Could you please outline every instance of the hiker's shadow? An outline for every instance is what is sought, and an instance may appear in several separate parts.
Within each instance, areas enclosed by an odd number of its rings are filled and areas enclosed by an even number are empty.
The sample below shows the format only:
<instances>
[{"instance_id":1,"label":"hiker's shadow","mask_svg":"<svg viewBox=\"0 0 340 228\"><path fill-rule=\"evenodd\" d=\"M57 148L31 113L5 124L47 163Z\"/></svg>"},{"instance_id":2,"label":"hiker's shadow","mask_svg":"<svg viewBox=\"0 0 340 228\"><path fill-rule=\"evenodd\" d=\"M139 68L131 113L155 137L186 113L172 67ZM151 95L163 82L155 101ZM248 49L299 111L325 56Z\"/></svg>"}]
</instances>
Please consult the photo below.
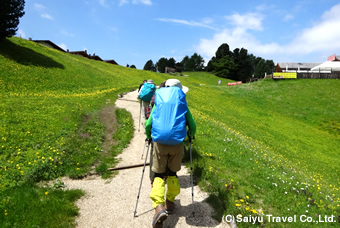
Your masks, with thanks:
<instances>
[{"instance_id":1,"label":"hiker's shadow","mask_svg":"<svg viewBox=\"0 0 340 228\"><path fill-rule=\"evenodd\" d=\"M188 175L184 175L178 176L179 184L180 182L180 187L184 189L187 188L191 188L191 178L190 174Z\"/></svg>"},{"instance_id":2,"label":"hiker's shadow","mask_svg":"<svg viewBox=\"0 0 340 228\"><path fill-rule=\"evenodd\" d=\"M163 223L163 228L170 228L177 227L177 225L181 217L185 217L185 223L191 226L206 227L214 227L219 225L220 223L212 218L212 210L208 203L202 202L196 202L187 206L181 206L180 204L180 200L175 200L175 205L176 205L174 210Z\"/></svg>"}]
</instances>

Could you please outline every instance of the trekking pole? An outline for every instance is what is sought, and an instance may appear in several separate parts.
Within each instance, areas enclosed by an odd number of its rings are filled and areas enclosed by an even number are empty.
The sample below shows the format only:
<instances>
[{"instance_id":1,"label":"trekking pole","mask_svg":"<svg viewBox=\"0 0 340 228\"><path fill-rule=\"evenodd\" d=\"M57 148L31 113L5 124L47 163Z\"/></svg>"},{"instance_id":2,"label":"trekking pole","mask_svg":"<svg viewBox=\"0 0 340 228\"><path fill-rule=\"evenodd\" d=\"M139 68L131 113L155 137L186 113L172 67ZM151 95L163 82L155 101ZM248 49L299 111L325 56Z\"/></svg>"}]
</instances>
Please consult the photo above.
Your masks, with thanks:
<instances>
[{"instance_id":1,"label":"trekking pole","mask_svg":"<svg viewBox=\"0 0 340 228\"><path fill-rule=\"evenodd\" d=\"M191 168L190 166L191 172L191 181L192 193L192 197L193 213L193 217L195 217L194 202L194 194L193 179L193 172L192 157L192 144L191 139L192 141L191 137L189 137L190 147L190 158Z\"/></svg>"},{"instance_id":2,"label":"trekking pole","mask_svg":"<svg viewBox=\"0 0 340 228\"><path fill-rule=\"evenodd\" d=\"M139 188L138 194L137 198L136 205L134 213L134 217L136 217L137 209L138 202L140 194L142 183L143 178L145 169L146 163L148 156L149 148L151 141L152 140L147 139L144 141L148 141L147 148L146 156L143 169L142 174L142 175Z\"/></svg>"},{"instance_id":3,"label":"trekking pole","mask_svg":"<svg viewBox=\"0 0 340 228\"><path fill-rule=\"evenodd\" d=\"M142 155L141 160L143 160L144 153L147 141L146 139L145 142L145 143Z\"/></svg>"},{"instance_id":4,"label":"trekking pole","mask_svg":"<svg viewBox=\"0 0 340 228\"><path fill-rule=\"evenodd\" d=\"M140 132L141 118L142 102L141 100L140 103L141 101L140 106L140 110L139 121L139 125L138 132Z\"/></svg>"}]
</instances>

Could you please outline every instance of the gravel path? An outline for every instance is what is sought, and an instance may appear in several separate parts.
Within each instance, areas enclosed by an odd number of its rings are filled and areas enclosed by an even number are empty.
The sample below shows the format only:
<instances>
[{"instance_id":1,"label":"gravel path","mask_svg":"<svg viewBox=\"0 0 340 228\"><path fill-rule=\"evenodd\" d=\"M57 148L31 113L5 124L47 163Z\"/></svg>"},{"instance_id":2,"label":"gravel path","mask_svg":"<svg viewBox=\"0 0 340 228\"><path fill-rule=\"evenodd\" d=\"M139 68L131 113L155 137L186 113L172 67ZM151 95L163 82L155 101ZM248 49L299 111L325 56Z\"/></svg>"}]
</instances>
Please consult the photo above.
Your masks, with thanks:
<instances>
[{"instance_id":1,"label":"gravel path","mask_svg":"<svg viewBox=\"0 0 340 228\"><path fill-rule=\"evenodd\" d=\"M150 227L154 213L152 206L152 202L149 196L151 189L149 178L149 167L147 166L145 170L137 211L137 217L134 217L134 213L143 167L122 170L113 178L109 180L104 180L97 176L92 176L79 180L74 180L67 178L62 178L68 189L81 189L85 191L86 195L76 202L77 205L80 209L80 214L77 218L77 227L96 227L100 228L117 227L140 227L138 228ZM213 209L206 203L202 201L208 197L207 193L201 191L198 186L194 186L195 217L192 216L192 203L190 179L190 170L187 170L182 164L182 169L178 174L181 186L181 192L177 197L175 202L176 206L175 210L164 223L163 227L229 227L227 224L216 221L211 216ZM139 104L137 101L137 91L133 91L116 100L116 106L127 110L131 113L134 120L134 135L128 147L118 157L120 161L117 167L129 165L140 164L145 161L140 159L143 151L145 137L143 127L138 133L139 113Z\"/></svg>"}]
</instances>

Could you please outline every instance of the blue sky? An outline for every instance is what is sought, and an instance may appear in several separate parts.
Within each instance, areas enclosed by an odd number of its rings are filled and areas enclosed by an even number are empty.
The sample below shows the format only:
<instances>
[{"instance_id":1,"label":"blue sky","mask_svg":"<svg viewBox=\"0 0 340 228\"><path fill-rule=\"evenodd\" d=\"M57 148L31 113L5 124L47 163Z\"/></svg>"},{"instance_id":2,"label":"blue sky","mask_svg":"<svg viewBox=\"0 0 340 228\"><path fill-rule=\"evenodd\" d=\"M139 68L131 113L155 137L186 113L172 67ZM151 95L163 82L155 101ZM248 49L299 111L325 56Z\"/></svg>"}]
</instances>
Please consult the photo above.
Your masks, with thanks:
<instances>
[{"instance_id":1,"label":"blue sky","mask_svg":"<svg viewBox=\"0 0 340 228\"><path fill-rule=\"evenodd\" d=\"M17 35L26 39L31 38L35 40L50 40L65 50L75 51L86 50L91 54L95 53L105 60L113 59L121 65L134 64L138 69L142 69L147 61L151 59L155 63L162 57L168 58L173 57L176 61L180 61L187 55L200 54L208 62L222 43L228 43L231 50L238 48L246 48L248 52L266 59L271 59L275 62L324 62L328 56L335 54L340 55L340 2L336 0L287 0L283 1L271 0L240 0L236 1L218 0L102 0L25 0L25 15L21 18Z\"/></svg>"}]
</instances>

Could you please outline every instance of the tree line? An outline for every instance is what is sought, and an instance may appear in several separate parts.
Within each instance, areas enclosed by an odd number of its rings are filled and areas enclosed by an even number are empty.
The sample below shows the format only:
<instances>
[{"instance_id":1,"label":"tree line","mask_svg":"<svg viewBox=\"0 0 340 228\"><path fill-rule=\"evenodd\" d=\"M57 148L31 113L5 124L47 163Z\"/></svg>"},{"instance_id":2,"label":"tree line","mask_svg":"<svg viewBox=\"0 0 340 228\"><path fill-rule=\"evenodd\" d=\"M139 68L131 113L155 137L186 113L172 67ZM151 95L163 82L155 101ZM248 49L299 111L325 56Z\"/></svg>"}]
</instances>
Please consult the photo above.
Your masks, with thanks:
<instances>
[{"instance_id":1,"label":"tree line","mask_svg":"<svg viewBox=\"0 0 340 228\"><path fill-rule=\"evenodd\" d=\"M165 73L165 68L168 67L176 68L176 71L205 71L210 72L219 77L226 78L238 81L245 81L250 78L254 77L259 78L263 78L267 74L271 74L274 70L275 65L273 60L266 60L260 57L257 57L252 54L248 54L247 49L241 48L242 49L237 48L231 51L227 43L223 43L217 50L215 54L208 63L206 67L204 65L204 59L195 52L191 57L185 56L181 62L176 62L174 58L167 59L163 57L154 64L152 60L147 61L143 69L158 72Z\"/></svg>"}]
</instances>

